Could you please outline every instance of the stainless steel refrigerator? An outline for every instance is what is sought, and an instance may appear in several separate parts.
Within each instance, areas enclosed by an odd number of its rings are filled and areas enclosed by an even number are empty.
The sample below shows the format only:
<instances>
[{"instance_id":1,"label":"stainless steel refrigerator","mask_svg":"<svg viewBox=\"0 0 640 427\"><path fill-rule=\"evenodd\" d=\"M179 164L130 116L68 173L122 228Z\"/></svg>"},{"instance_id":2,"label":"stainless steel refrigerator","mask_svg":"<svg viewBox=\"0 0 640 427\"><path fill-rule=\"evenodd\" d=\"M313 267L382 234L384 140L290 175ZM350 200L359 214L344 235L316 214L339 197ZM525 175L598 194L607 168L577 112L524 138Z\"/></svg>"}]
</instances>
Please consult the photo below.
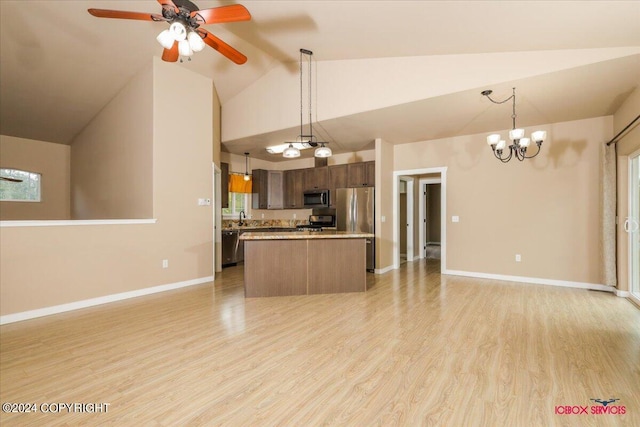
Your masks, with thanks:
<instances>
[{"instance_id":1,"label":"stainless steel refrigerator","mask_svg":"<svg viewBox=\"0 0 640 427\"><path fill-rule=\"evenodd\" d=\"M345 188L336 190L336 226L338 231L362 232L375 234L374 197L374 188L368 187L363 188ZM367 239L366 262L366 267L368 271L374 271L375 265L375 238Z\"/></svg>"}]
</instances>

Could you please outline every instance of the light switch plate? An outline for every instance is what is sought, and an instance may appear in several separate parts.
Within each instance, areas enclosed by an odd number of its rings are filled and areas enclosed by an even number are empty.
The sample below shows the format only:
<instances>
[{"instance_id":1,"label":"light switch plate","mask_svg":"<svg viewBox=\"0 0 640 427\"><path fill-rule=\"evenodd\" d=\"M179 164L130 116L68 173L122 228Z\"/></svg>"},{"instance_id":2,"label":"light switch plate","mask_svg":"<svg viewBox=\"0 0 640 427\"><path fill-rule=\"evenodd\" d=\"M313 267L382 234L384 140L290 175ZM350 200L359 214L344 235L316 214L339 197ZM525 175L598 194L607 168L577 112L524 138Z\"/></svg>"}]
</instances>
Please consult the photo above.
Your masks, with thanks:
<instances>
[{"instance_id":1,"label":"light switch plate","mask_svg":"<svg viewBox=\"0 0 640 427\"><path fill-rule=\"evenodd\" d=\"M452 216L452 222L457 223L459 222L459 216Z\"/></svg>"}]
</instances>

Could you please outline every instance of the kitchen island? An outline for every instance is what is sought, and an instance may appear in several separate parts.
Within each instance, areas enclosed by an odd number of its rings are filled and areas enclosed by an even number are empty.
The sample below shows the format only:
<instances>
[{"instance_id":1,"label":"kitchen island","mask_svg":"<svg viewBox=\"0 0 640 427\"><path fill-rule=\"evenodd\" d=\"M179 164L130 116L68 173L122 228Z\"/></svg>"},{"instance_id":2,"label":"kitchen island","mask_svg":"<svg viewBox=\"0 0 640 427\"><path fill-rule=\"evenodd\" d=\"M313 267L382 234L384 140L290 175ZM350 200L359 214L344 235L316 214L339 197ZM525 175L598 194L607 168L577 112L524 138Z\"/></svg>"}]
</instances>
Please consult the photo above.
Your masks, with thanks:
<instances>
[{"instance_id":1,"label":"kitchen island","mask_svg":"<svg viewBox=\"0 0 640 427\"><path fill-rule=\"evenodd\" d=\"M251 232L242 234L241 238L244 242L244 279L245 297L282 296L366 291L366 249L367 239L373 238L374 234L336 231L299 231L282 233L274 232Z\"/></svg>"}]
</instances>

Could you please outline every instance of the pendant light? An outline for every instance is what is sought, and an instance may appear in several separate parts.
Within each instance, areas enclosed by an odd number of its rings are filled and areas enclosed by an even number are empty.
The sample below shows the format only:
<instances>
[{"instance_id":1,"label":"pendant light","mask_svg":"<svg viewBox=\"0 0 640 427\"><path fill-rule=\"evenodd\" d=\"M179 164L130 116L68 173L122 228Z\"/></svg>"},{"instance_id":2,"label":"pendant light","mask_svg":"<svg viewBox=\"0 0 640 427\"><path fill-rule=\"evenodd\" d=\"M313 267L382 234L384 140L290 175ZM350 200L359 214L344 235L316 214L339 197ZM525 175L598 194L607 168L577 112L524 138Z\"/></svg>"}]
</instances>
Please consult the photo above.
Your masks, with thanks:
<instances>
[{"instance_id":1,"label":"pendant light","mask_svg":"<svg viewBox=\"0 0 640 427\"><path fill-rule=\"evenodd\" d=\"M315 153L314 152L315 157L324 158L329 157L332 155L332 151L330 148L326 147L324 142L322 142L320 147L316 148Z\"/></svg>"},{"instance_id":2,"label":"pendant light","mask_svg":"<svg viewBox=\"0 0 640 427\"><path fill-rule=\"evenodd\" d=\"M314 156L324 158L332 156L332 150L326 146L327 142L318 142L316 137L313 135L312 114L312 80L311 72L312 66L311 61L312 51L305 49L300 49L300 133L297 137L295 142L288 142L282 145L286 146L282 152L283 157L288 158L295 158L300 157L300 150L313 147L317 147L314 152ZM304 134L303 119L303 55L306 55L308 59L308 87L309 109L309 130L308 134ZM274 153L280 152L277 145L273 147L267 147L267 152Z\"/></svg>"},{"instance_id":3,"label":"pendant light","mask_svg":"<svg viewBox=\"0 0 640 427\"><path fill-rule=\"evenodd\" d=\"M250 180L250 176L248 173L248 157L249 153L247 152L244 153L245 157L245 173L243 177L244 181L248 181Z\"/></svg>"}]
</instances>

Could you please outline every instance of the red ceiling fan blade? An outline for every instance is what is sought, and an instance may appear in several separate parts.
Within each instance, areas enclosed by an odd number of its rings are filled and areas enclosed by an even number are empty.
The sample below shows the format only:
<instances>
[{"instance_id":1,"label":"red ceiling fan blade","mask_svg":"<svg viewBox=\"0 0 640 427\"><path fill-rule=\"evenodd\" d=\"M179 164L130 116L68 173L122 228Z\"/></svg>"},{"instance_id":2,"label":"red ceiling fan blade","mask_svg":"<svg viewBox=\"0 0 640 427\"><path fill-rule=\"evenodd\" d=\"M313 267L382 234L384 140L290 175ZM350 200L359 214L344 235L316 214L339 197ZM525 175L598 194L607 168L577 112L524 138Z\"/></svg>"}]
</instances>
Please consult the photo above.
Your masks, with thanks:
<instances>
[{"instance_id":1,"label":"red ceiling fan blade","mask_svg":"<svg viewBox=\"0 0 640 427\"><path fill-rule=\"evenodd\" d=\"M174 42L173 46L169 49L164 49L162 56L162 60L168 62L176 62L178 59L179 55L178 42Z\"/></svg>"},{"instance_id":2,"label":"red ceiling fan blade","mask_svg":"<svg viewBox=\"0 0 640 427\"><path fill-rule=\"evenodd\" d=\"M240 65L245 63L247 61L247 57L223 41L207 31L201 28L197 30L203 37L203 41L208 45L222 54L235 63Z\"/></svg>"},{"instance_id":3,"label":"red ceiling fan blade","mask_svg":"<svg viewBox=\"0 0 640 427\"><path fill-rule=\"evenodd\" d=\"M122 11L114 10L96 9L92 8L87 11L92 15L101 18L107 18L128 19L135 20L158 21L164 21L165 19L162 15L140 12Z\"/></svg>"},{"instance_id":4,"label":"red ceiling fan blade","mask_svg":"<svg viewBox=\"0 0 640 427\"><path fill-rule=\"evenodd\" d=\"M179 8L174 4L172 0L158 0L158 4L159 2L163 7L168 6L172 8L173 8L176 13L179 13Z\"/></svg>"},{"instance_id":5,"label":"red ceiling fan blade","mask_svg":"<svg viewBox=\"0 0 640 427\"><path fill-rule=\"evenodd\" d=\"M233 5L225 6L195 11L191 12L191 17L195 17L198 15L203 19L205 24L223 23L250 20L251 16L248 10L242 5L237 4Z\"/></svg>"}]
</instances>

